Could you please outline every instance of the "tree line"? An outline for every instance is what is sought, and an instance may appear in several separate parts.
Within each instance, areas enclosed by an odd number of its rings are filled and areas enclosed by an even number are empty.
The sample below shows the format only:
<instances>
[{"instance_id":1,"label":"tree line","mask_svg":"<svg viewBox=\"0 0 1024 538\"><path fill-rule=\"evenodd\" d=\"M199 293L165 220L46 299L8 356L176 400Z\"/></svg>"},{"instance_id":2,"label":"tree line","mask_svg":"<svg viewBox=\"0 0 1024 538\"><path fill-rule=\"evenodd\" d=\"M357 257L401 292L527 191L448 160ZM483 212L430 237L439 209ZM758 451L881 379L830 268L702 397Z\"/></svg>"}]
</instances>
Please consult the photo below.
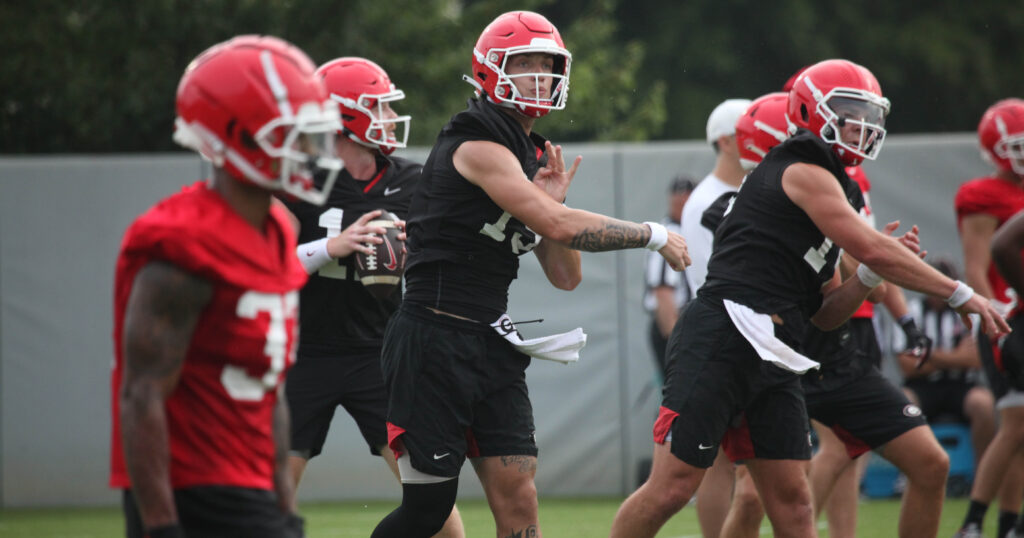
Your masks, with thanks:
<instances>
[{"instance_id":1,"label":"tree line","mask_svg":"<svg viewBox=\"0 0 1024 538\"><path fill-rule=\"evenodd\" d=\"M277 35L298 45L318 64L339 56L363 56L380 63L407 96L398 109L413 116L410 144L430 145L439 129L473 92L460 76L468 72L472 47L484 26L504 10L525 9L541 12L555 23L573 57L568 107L539 122L537 130L557 141L631 141L702 138L706 116L719 101L732 97L753 98L778 89L798 68L826 58L843 57L870 67L894 105L887 126L894 133L972 131L986 106L1003 97L1024 97L1024 73L1019 64L1024 45L1024 3L1014 0L994 0L970 3L936 0L927 4L870 0L860 2L700 0L411 0L148 0L142 3L113 0L41 0L0 4L0 154L41 153L146 152L177 149L171 140L175 87L187 63L208 46L243 32Z\"/></svg>"}]
</instances>

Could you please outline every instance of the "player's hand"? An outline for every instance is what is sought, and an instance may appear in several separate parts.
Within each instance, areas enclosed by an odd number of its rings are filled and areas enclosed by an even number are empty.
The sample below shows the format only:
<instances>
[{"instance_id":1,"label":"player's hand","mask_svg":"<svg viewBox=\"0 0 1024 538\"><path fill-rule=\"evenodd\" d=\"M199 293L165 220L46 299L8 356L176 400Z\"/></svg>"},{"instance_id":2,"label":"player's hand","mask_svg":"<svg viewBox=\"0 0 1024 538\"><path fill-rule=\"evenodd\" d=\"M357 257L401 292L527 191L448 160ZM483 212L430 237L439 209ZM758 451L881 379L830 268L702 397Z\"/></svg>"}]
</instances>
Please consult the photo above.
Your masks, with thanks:
<instances>
[{"instance_id":1,"label":"player's hand","mask_svg":"<svg viewBox=\"0 0 1024 538\"><path fill-rule=\"evenodd\" d=\"M916 325L915 320L911 318L901 323L901 327L905 335L907 344L902 354L905 354L916 359L915 369L920 369L930 357L931 353L932 342L930 338L921 331Z\"/></svg>"},{"instance_id":2,"label":"player's hand","mask_svg":"<svg viewBox=\"0 0 1024 538\"><path fill-rule=\"evenodd\" d=\"M577 156L570 168L566 169L561 145L553 145L549 140L545 144L545 150L548 156L547 165L539 169L533 179L533 183L543 189L553 199L559 202L565 200L569 186L582 160L582 156Z\"/></svg>"},{"instance_id":3,"label":"player's hand","mask_svg":"<svg viewBox=\"0 0 1024 538\"><path fill-rule=\"evenodd\" d=\"M966 303L955 309L961 317L966 327L970 329L974 327L968 315L974 313L979 315L981 319L981 328L989 337L994 339L1011 332L1011 330L1005 319L998 311L995 306L991 304L990 300L977 293L975 293Z\"/></svg>"},{"instance_id":4,"label":"player's hand","mask_svg":"<svg viewBox=\"0 0 1024 538\"><path fill-rule=\"evenodd\" d=\"M928 251L923 251L920 246L919 229L915 224L911 229L901 236L896 238L901 244L916 254L919 258L924 259ZM889 223L884 226L882 232L888 235L892 235L898 227L901 222L897 220Z\"/></svg>"},{"instance_id":5,"label":"player's hand","mask_svg":"<svg viewBox=\"0 0 1024 538\"><path fill-rule=\"evenodd\" d=\"M397 236L397 240L404 242L407 238L406 229L406 221L400 219L395 221L396 225L401 231Z\"/></svg>"},{"instance_id":6,"label":"player's hand","mask_svg":"<svg viewBox=\"0 0 1024 538\"><path fill-rule=\"evenodd\" d=\"M357 251L367 254L373 254L373 249L365 244L367 243L379 244L383 242L382 236L387 231L381 226L368 226L369 222L382 214L382 210L373 210L363 215L338 235L329 239L327 245L328 254L334 258L344 258Z\"/></svg>"},{"instance_id":7,"label":"player's hand","mask_svg":"<svg viewBox=\"0 0 1024 538\"><path fill-rule=\"evenodd\" d=\"M675 271L681 271L691 264L691 260L687 248L686 242L682 236L673 232L668 232L668 240L665 246L658 250L658 251Z\"/></svg>"}]
</instances>

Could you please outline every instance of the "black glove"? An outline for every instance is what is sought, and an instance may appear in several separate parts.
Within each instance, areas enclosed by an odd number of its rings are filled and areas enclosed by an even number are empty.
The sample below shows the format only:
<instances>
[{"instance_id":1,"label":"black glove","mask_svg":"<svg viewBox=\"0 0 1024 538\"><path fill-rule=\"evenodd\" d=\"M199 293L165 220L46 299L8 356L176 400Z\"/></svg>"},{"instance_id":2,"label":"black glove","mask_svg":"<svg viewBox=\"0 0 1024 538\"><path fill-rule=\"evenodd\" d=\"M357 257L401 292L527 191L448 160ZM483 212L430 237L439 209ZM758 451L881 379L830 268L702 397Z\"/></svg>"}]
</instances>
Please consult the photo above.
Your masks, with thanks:
<instances>
[{"instance_id":1,"label":"black glove","mask_svg":"<svg viewBox=\"0 0 1024 538\"><path fill-rule=\"evenodd\" d=\"M916 368L920 368L929 358L932 345L932 340L920 330L912 317L908 316L899 322L906 338L906 347L903 353L910 353L919 358Z\"/></svg>"},{"instance_id":2,"label":"black glove","mask_svg":"<svg viewBox=\"0 0 1024 538\"><path fill-rule=\"evenodd\" d=\"M148 529L146 536L149 538L186 538L184 531L179 523L171 524Z\"/></svg>"}]
</instances>

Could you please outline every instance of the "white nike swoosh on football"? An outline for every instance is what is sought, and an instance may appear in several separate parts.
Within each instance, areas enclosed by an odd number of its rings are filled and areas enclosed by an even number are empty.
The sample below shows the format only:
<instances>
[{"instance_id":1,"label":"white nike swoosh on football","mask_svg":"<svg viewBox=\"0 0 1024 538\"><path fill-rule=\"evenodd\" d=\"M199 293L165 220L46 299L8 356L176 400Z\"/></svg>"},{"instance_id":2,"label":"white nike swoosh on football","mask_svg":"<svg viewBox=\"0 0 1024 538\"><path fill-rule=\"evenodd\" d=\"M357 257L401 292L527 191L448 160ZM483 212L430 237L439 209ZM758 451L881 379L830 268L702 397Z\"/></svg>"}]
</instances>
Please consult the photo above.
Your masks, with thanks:
<instances>
[{"instance_id":1,"label":"white nike swoosh on football","mask_svg":"<svg viewBox=\"0 0 1024 538\"><path fill-rule=\"evenodd\" d=\"M449 455L450 453L451 452L447 452L445 453L440 455L434 454L433 457L436 460L443 458Z\"/></svg>"},{"instance_id":2,"label":"white nike swoosh on football","mask_svg":"<svg viewBox=\"0 0 1024 538\"><path fill-rule=\"evenodd\" d=\"M383 194L385 195L383 196L388 196L397 192L401 190L401 187L393 189L389 188L385 189Z\"/></svg>"}]
</instances>

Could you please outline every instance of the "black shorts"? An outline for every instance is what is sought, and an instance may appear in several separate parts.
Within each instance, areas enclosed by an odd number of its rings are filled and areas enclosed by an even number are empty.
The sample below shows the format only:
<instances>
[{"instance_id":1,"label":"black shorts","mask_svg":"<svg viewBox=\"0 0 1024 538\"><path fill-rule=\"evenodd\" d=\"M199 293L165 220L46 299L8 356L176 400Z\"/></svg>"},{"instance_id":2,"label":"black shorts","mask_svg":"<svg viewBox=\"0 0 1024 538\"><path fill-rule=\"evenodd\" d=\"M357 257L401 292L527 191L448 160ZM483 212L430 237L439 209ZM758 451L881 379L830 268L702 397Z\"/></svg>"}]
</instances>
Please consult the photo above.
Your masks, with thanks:
<instances>
[{"instance_id":1,"label":"black shorts","mask_svg":"<svg viewBox=\"0 0 1024 538\"><path fill-rule=\"evenodd\" d=\"M517 351L488 325L438 314L418 305L404 303L388 323L382 357L384 375L389 388L388 424L389 444L396 453L408 452L413 468L428 474L447 477L457 477L466 457L514 455L537 456L532 408L527 391L525 371L530 362L528 356Z\"/></svg>"},{"instance_id":2,"label":"black shorts","mask_svg":"<svg viewBox=\"0 0 1024 538\"><path fill-rule=\"evenodd\" d=\"M356 422L371 452L380 456L379 449L387 444L386 422L387 394L381 371L380 350L374 350L345 355L321 353L314 350L305 350L287 376L285 391L291 415L291 451L310 459L321 453L334 413L338 406L343 406Z\"/></svg>"},{"instance_id":3,"label":"black shorts","mask_svg":"<svg viewBox=\"0 0 1024 538\"><path fill-rule=\"evenodd\" d=\"M844 443L851 459L871 450L876 449L915 427L927 424L920 409L909 401L902 391L886 380L877 369L872 368L863 376L839 388L829 391L805 396L809 417L831 428Z\"/></svg>"},{"instance_id":4,"label":"black shorts","mask_svg":"<svg viewBox=\"0 0 1024 538\"><path fill-rule=\"evenodd\" d=\"M190 538L300 538L304 537L303 520L295 514L286 514L278 507L276 494L271 491L247 488L216 486L205 486L174 490L175 507L185 534ZM124 490L122 496L122 508L125 516L126 538L144 538L146 535L136 502L130 490Z\"/></svg>"},{"instance_id":5,"label":"black shorts","mask_svg":"<svg viewBox=\"0 0 1024 538\"><path fill-rule=\"evenodd\" d=\"M811 455L807 417L798 376L762 360L736 328L721 303L700 296L688 304L668 343L668 372L663 396L662 415L655 427L655 442L665 442L667 433L671 432L671 452L687 464L705 468L711 465L717 453L717 447L735 417L745 416L752 457L768 459L809 459ZM666 419L665 409L677 415Z\"/></svg>"},{"instance_id":6,"label":"black shorts","mask_svg":"<svg viewBox=\"0 0 1024 538\"><path fill-rule=\"evenodd\" d=\"M944 379L937 381L932 381L922 378L920 379L910 379L904 383L905 388L912 390L918 399L920 408L925 416L932 420L941 415L951 415L961 422L969 422L968 418L964 413L964 402L969 391L976 386L972 383L956 379Z\"/></svg>"}]
</instances>

